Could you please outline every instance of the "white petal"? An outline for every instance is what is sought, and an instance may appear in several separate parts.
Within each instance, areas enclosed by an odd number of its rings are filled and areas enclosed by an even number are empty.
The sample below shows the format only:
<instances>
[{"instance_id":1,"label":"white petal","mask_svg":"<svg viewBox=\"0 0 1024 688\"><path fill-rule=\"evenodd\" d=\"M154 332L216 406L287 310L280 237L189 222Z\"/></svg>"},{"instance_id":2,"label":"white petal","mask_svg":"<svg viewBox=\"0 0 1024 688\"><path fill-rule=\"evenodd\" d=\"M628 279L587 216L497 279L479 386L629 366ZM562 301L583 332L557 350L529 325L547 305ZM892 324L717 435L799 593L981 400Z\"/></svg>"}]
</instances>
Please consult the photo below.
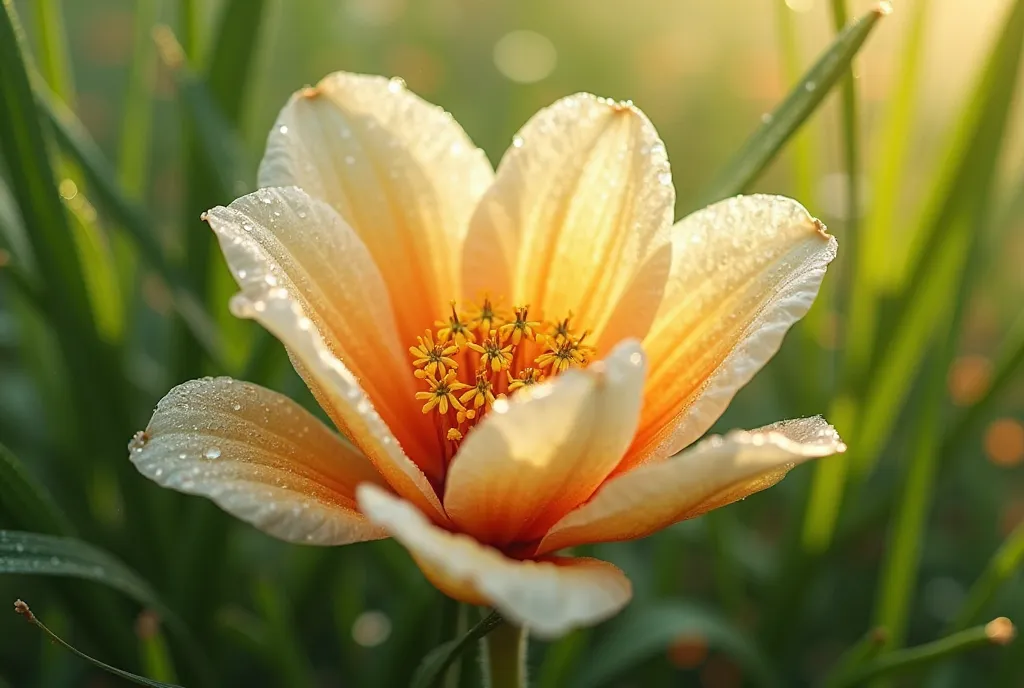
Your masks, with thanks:
<instances>
[{"instance_id":1,"label":"white petal","mask_svg":"<svg viewBox=\"0 0 1024 688\"><path fill-rule=\"evenodd\" d=\"M498 401L490 413L469 433L449 469L444 502L447 513L459 529L485 542L499 545L536 540L557 520L590 497L621 459L634 434L639 416L645 369L644 356L637 341L619 345L607 359L584 370L571 369L549 382L517 391L508 402Z\"/></svg>"},{"instance_id":2,"label":"white petal","mask_svg":"<svg viewBox=\"0 0 1024 688\"><path fill-rule=\"evenodd\" d=\"M554 526L540 544L538 554L584 543L628 540L643 537L679 521L695 517L775 484L794 466L805 461L845 451L845 447L833 428L818 416L776 423L754 431L734 431L725 436L710 437L669 460L649 463L609 480L588 503L570 513Z\"/></svg>"},{"instance_id":3,"label":"white petal","mask_svg":"<svg viewBox=\"0 0 1024 688\"><path fill-rule=\"evenodd\" d=\"M259 386L226 378L208 378L187 382L173 389L159 404L146 430L132 441L130 458L140 472L160 485L187 493L208 497L226 511L276 537L293 542L322 545L337 545L386 537L385 531L367 521L355 504L355 487L364 482L383 484L383 480L362 454L339 438L314 417L285 396Z\"/></svg>"},{"instance_id":4,"label":"white petal","mask_svg":"<svg viewBox=\"0 0 1024 688\"><path fill-rule=\"evenodd\" d=\"M798 202L779 196L752 195L728 199L690 215L672 228L673 262L661 306L643 343L651 364L643 414L637 437L620 471L648 460L660 460L693 442L711 427L737 392L776 353L788 328L806 313L813 302L827 266L836 254L837 242Z\"/></svg>"},{"instance_id":5,"label":"white petal","mask_svg":"<svg viewBox=\"0 0 1024 688\"><path fill-rule=\"evenodd\" d=\"M328 202L355 229L380 267L399 318L399 332L408 344L437 318L444 316L449 300L459 296L462 247L470 215L494 176L490 163L449 114L409 92L399 80L338 72L295 94L281 112L271 132L259 175L259 186L300 186L312 195Z\"/></svg>"},{"instance_id":6,"label":"white petal","mask_svg":"<svg viewBox=\"0 0 1024 688\"><path fill-rule=\"evenodd\" d=\"M357 494L361 510L374 522L382 526L408 550L429 580L443 592L464 602L494 606L508 619L540 637L554 637L581 626L592 625L614 614L627 604L631 596L631 584L620 570L607 562L582 558L557 558L535 561L523 561L510 559L495 549L482 545L468 536L448 532L431 524L412 505L368 484L359 487Z\"/></svg>"}]
</instances>

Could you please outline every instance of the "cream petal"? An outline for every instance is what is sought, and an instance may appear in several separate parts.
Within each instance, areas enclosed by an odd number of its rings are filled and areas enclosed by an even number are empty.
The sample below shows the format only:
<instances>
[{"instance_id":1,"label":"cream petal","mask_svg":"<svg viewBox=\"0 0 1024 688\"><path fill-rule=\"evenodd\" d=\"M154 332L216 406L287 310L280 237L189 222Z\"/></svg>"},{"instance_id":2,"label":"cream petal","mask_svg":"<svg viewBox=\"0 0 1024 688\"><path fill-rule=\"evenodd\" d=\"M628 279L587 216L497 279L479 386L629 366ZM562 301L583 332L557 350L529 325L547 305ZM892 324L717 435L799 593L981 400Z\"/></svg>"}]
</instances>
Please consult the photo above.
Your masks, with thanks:
<instances>
[{"instance_id":1,"label":"cream petal","mask_svg":"<svg viewBox=\"0 0 1024 688\"><path fill-rule=\"evenodd\" d=\"M431 524L410 504L372 485L366 484L358 488L357 495L360 507L370 520L382 526L397 540L407 548L428 579L444 593L467 603L493 606L512 622L528 628L532 634L541 637L555 637L578 627L594 624L618 612L631 599L631 584L620 570L607 562L584 558L553 558L535 561L514 560L466 535L448 532Z\"/></svg>"},{"instance_id":2,"label":"cream petal","mask_svg":"<svg viewBox=\"0 0 1024 688\"><path fill-rule=\"evenodd\" d=\"M130 458L140 472L162 486L208 498L233 515L280 539L307 544L338 545L387 537L386 532L368 521L357 509L354 490L359 483L384 483L381 477L362 454L335 435L318 420L287 397L256 385L221 377L194 380L175 387L159 403L148 426L130 445Z\"/></svg>"},{"instance_id":3,"label":"cream petal","mask_svg":"<svg viewBox=\"0 0 1024 688\"><path fill-rule=\"evenodd\" d=\"M461 251L470 215L494 176L490 163L449 114L408 91L400 80L338 72L295 94L281 112L269 136L259 175L259 186L300 186L313 196L327 201L357 232L380 267L397 314L400 334L409 345L435 319L445 314L449 300L460 294Z\"/></svg>"},{"instance_id":4,"label":"cream petal","mask_svg":"<svg viewBox=\"0 0 1024 688\"><path fill-rule=\"evenodd\" d=\"M645 358L638 342L630 341L617 346L607 359L584 370L571 369L551 381L516 392L509 401L499 401L477 427L469 433L449 468L444 499L445 510L458 528L484 542L499 545L536 540L557 520L590 497L620 461L634 434L639 416L645 369Z\"/></svg>"},{"instance_id":5,"label":"cream petal","mask_svg":"<svg viewBox=\"0 0 1024 688\"><path fill-rule=\"evenodd\" d=\"M351 344L332 341L338 322L325 320L318 308L323 288L356 307L371 308L372 304L356 305L362 295L369 299L382 294L362 291L371 289L373 281L372 261L358 263L358 244L347 246L353 252L343 261L354 274L337 285L333 279L318 283L297 264L279 263L279 248L270 226L303 226L300 221L316 220L302 231L311 232L313 227L326 227L319 236L326 246L337 239L335 232L343 230L344 224L320 224L337 215L326 205L309 198L299 189L264 189L236 201L230 208L213 208L205 217L217 235L242 291L231 300L232 312L239 317L255 319L283 343L338 428L362 450L394 489L443 523L445 519L439 501L422 470L402 450L407 442L416 456L431 457L430 451L417 443L418 436L402 425L401 445L349 367L334 353L336 347L343 356ZM285 271L283 264L295 269Z\"/></svg>"},{"instance_id":6,"label":"cream petal","mask_svg":"<svg viewBox=\"0 0 1024 688\"><path fill-rule=\"evenodd\" d=\"M438 477L442 469L433 430L412 401L416 390L408 356L396 330L390 300L378 268L361 240L327 203L311 198L300 188L263 189L234 201L228 208L213 208L206 217L219 239L225 257L238 283L283 288L300 301L311 326L318 330L328 348L351 371L408 454L420 465ZM339 412L326 402L325 408L337 424L340 420ZM310 387L316 389L315 381L305 374Z\"/></svg>"},{"instance_id":7,"label":"cream petal","mask_svg":"<svg viewBox=\"0 0 1024 688\"><path fill-rule=\"evenodd\" d=\"M712 205L683 219L672 230L673 261L664 297L643 345L649 357L651 369L646 386L644 409L637 437L618 473L647 460L660 460L689 445L710 428L737 392L777 351L788 328L807 312L814 300L827 266L836 254L837 242L798 202L779 196L753 195L734 198Z\"/></svg>"},{"instance_id":8,"label":"cream petal","mask_svg":"<svg viewBox=\"0 0 1024 688\"><path fill-rule=\"evenodd\" d=\"M526 123L499 165L494 185L487 191L474 214L466 241L463 285L465 298L474 299L485 293L532 306L548 319L561 318L573 311L579 324L599 339L614 306L630 284L637 270L666 241L674 207L674 191L664 146L650 121L635 106L577 93L541 111Z\"/></svg>"},{"instance_id":9,"label":"cream petal","mask_svg":"<svg viewBox=\"0 0 1024 688\"><path fill-rule=\"evenodd\" d=\"M536 549L539 554L585 543L629 540L646 536L676 522L692 518L775 484L794 466L805 461L846 451L836 431L819 416L781 422L752 431L734 431L725 436L713 436L667 461L646 464L607 481L589 502L567 515L552 527Z\"/></svg>"}]
</instances>

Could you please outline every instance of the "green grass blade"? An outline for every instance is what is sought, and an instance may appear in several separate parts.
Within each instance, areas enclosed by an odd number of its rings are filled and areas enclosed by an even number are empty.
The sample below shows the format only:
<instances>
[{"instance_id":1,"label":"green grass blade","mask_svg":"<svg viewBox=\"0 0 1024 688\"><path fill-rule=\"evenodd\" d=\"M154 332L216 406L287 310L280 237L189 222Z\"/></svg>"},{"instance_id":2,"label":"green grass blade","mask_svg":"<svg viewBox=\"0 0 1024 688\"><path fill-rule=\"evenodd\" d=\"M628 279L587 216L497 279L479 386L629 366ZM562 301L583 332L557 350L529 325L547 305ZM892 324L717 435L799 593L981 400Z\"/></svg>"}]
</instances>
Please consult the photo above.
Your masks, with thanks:
<instances>
[{"instance_id":1,"label":"green grass blade","mask_svg":"<svg viewBox=\"0 0 1024 688\"><path fill-rule=\"evenodd\" d=\"M800 126L818 107L834 85L849 67L850 63L882 16L887 13L876 7L841 32L829 48L810 69L782 103L777 107L728 164L702 195L700 205L706 205L745 191Z\"/></svg>"},{"instance_id":2,"label":"green grass blade","mask_svg":"<svg viewBox=\"0 0 1024 688\"><path fill-rule=\"evenodd\" d=\"M171 263L153 231L156 224L137 203L128 199L121 191L116 181L117 176L79 120L51 94L40 93L41 111L52 125L58 143L80 167L91 192L99 204L126 233L135 246L141 258L156 271L168 287L174 304L185 323L209 356L226 370L223 353L223 346L216 326L207 313L199 298L191 292L180 269Z\"/></svg>"},{"instance_id":3,"label":"green grass blade","mask_svg":"<svg viewBox=\"0 0 1024 688\"><path fill-rule=\"evenodd\" d=\"M610 685L636 667L661 652L681 636L692 635L702 637L709 646L726 654L744 670L744 674L755 686L777 686L781 684L772 665L753 642L729 621L709 610L689 604L672 601L660 601L635 612L627 612L618 619L609 623L605 632L597 643L591 647L575 679L571 684L575 688L594 688Z\"/></svg>"},{"instance_id":4,"label":"green grass blade","mask_svg":"<svg viewBox=\"0 0 1024 688\"><path fill-rule=\"evenodd\" d=\"M971 588L958 613L948 628L950 633L966 629L970 624L975 623L986 607L1007 582L1019 572L1024 561L1024 522L1015 528L989 562L984 571Z\"/></svg>"},{"instance_id":5,"label":"green grass blade","mask_svg":"<svg viewBox=\"0 0 1024 688\"><path fill-rule=\"evenodd\" d=\"M21 528L28 528L56 535L71 535L76 531L47 490L29 474L20 461L4 446L0 443L0 503L11 522Z\"/></svg>"},{"instance_id":6,"label":"green grass blade","mask_svg":"<svg viewBox=\"0 0 1024 688\"><path fill-rule=\"evenodd\" d=\"M872 372L863 404L864 412L856 427L858 439L852 454L857 473L862 476L873 468L895 422L927 345L949 304L958 283L955 277L968 253L960 249L967 244L967 236L986 226L962 206L964 194L989 198L988 188L995 173L1020 68L1021 47L1024 40L1024 2L1014 4L997 42L969 99L946 160L951 161L940 172L915 241L918 247L912 254L909 276L901 290L892 321L899 324L886 345L886 354Z\"/></svg>"},{"instance_id":7,"label":"green grass blade","mask_svg":"<svg viewBox=\"0 0 1024 688\"><path fill-rule=\"evenodd\" d=\"M38 39L38 52L41 73L51 89L67 102L73 103L75 99L75 91L73 75L68 56L68 48L60 0L35 0L35 13L36 35Z\"/></svg>"},{"instance_id":8,"label":"green grass blade","mask_svg":"<svg viewBox=\"0 0 1024 688\"><path fill-rule=\"evenodd\" d=\"M410 685L410 688L432 688L439 685L448 668L478 641L504 622L502 618L497 612L493 612L460 637L439 646L426 655L421 662Z\"/></svg>"},{"instance_id":9,"label":"green grass blade","mask_svg":"<svg viewBox=\"0 0 1024 688\"><path fill-rule=\"evenodd\" d=\"M906 673L927 667L978 648L995 645L1002 646L1007 644L1013 639L1015 632L1013 625L1008 619L1000 617L985 625L966 630L928 644L884 654L861 667L859 671L852 672L830 686L830 688L850 688L864 685L867 681Z\"/></svg>"},{"instance_id":10,"label":"green grass blade","mask_svg":"<svg viewBox=\"0 0 1024 688\"><path fill-rule=\"evenodd\" d=\"M135 16L133 56L130 65L123 114L118 164L120 186L128 197L141 200L148 179L150 152L150 141L154 105L153 88L157 64L156 52L150 33L159 16L161 0L140 0L136 5Z\"/></svg>"},{"instance_id":11,"label":"green grass blade","mask_svg":"<svg viewBox=\"0 0 1024 688\"><path fill-rule=\"evenodd\" d=\"M138 685L150 686L152 688L182 688L182 687L145 678L107 664L80 651L56 635L37 618L25 602L18 599L15 603L15 611L23 616L31 623L40 629L54 642L62 646L74 654L100 669L114 675L118 676Z\"/></svg>"}]
</instances>

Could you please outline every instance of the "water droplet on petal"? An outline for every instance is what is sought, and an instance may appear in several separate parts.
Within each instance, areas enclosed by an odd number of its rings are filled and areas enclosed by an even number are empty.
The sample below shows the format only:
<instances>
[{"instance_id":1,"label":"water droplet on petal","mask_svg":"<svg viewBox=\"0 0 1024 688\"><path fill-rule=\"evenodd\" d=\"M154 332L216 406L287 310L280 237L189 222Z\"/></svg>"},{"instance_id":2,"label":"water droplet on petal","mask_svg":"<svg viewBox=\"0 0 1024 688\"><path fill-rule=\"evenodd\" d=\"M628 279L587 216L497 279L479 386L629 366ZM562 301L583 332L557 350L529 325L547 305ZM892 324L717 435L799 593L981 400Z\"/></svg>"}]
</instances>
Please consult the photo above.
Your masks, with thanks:
<instances>
[{"instance_id":1,"label":"water droplet on petal","mask_svg":"<svg viewBox=\"0 0 1024 688\"><path fill-rule=\"evenodd\" d=\"M389 80L388 87L389 92L394 93L398 93L402 91L406 88L406 82L402 78L398 77L394 77Z\"/></svg>"},{"instance_id":2,"label":"water droplet on petal","mask_svg":"<svg viewBox=\"0 0 1024 688\"><path fill-rule=\"evenodd\" d=\"M235 411L240 411L242 407L241 406L240 404L236 403L231 408Z\"/></svg>"},{"instance_id":3,"label":"water droplet on petal","mask_svg":"<svg viewBox=\"0 0 1024 688\"><path fill-rule=\"evenodd\" d=\"M512 139L512 143L513 147L518 148L522 148L524 141L521 136L517 135Z\"/></svg>"},{"instance_id":4,"label":"water droplet on petal","mask_svg":"<svg viewBox=\"0 0 1024 688\"><path fill-rule=\"evenodd\" d=\"M209 460L215 460L221 456L221 450L217 447L208 447L203 453L203 457Z\"/></svg>"},{"instance_id":5,"label":"water droplet on petal","mask_svg":"<svg viewBox=\"0 0 1024 688\"><path fill-rule=\"evenodd\" d=\"M278 129L279 133L283 134L287 134L289 130L287 125L280 125Z\"/></svg>"}]
</instances>

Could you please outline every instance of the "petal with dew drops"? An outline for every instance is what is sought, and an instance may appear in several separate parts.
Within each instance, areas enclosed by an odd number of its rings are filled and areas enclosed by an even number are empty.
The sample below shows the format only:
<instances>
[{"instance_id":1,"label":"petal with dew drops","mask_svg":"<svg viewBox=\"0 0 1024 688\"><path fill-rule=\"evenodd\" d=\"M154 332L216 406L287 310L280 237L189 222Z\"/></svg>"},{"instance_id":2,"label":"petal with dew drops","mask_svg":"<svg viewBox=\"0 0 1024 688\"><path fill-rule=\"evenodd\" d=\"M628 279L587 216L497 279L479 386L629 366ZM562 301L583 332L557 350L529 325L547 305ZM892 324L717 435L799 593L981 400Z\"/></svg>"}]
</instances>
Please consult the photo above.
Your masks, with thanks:
<instances>
[{"instance_id":1,"label":"petal with dew drops","mask_svg":"<svg viewBox=\"0 0 1024 688\"><path fill-rule=\"evenodd\" d=\"M408 356L395 328L392 306L379 270L360 238L328 204L310 197L300 188L262 189L208 212L206 218L216 234L229 266L240 284L264 282L266 286L284 289L301 302L304 313L330 350L355 376L406 452L422 467L438 476L441 470L433 429L410 402L416 391L409 370ZM330 404L306 370L299 369L335 423L342 427L339 411Z\"/></svg>"},{"instance_id":2,"label":"petal with dew drops","mask_svg":"<svg viewBox=\"0 0 1024 688\"><path fill-rule=\"evenodd\" d=\"M280 113L268 139L259 174L259 186L300 186L313 196L328 202L357 232L380 267L396 310L402 341L409 343L437 318L444 316L449 300L459 295L461 250L470 214L494 177L490 163L449 114L408 91L401 80L339 72L328 75L315 86L297 92Z\"/></svg>"},{"instance_id":3,"label":"petal with dew drops","mask_svg":"<svg viewBox=\"0 0 1024 688\"><path fill-rule=\"evenodd\" d=\"M579 93L563 99L536 114L523 127L499 165L494 185L487 191L474 214L465 246L464 298L477 299L484 293L536 307L545 318L559 318L572 311L577 321L599 338L614 306L646 259L665 242L672 219L674 194L665 148L649 120L634 106Z\"/></svg>"},{"instance_id":4,"label":"petal with dew drops","mask_svg":"<svg viewBox=\"0 0 1024 688\"><path fill-rule=\"evenodd\" d=\"M248 235L251 231L263 236L273 234L265 228L257 231L255 216L247 231L245 216L230 208L216 208L206 213L206 219L217 234L242 291L231 299L231 310L235 316L256 320L286 346L296 365L336 425L368 458L394 489L440 522L446 521L440 502L422 470L407 455L354 374L324 339L331 336L331 329L322 333L314 319L318 317L314 305L275 261L264 244ZM261 189L253 197L266 199L272 221L284 221L286 209L299 217L299 210L285 202L288 190ZM282 213L280 217L273 215L275 207ZM289 193L301 194L301 190L293 189ZM252 266L252 272L241 266ZM237 233L241 222L242 234Z\"/></svg>"},{"instance_id":5,"label":"petal with dew drops","mask_svg":"<svg viewBox=\"0 0 1024 688\"><path fill-rule=\"evenodd\" d=\"M628 341L615 348L607 358L585 370L571 369L547 383L519 390L508 402L499 400L489 414L468 435L449 468L443 505L457 527L482 541L497 545L536 540L557 520L590 497L620 461L635 432L639 416L645 369L644 355L637 341Z\"/></svg>"},{"instance_id":6,"label":"petal with dew drops","mask_svg":"<svg viewBox=\"0 0 1024 688\"><path fill-rule=\"evenodd\" d=\"M427 578L445 594L467 603L494 606L503 616L540 637L555 637L581 626L592 625L613 615L626 605L631 597L631 583L618 568L604 561L585 558L552 558L535 561L523 561L511 559L463 534L450 533L431 524L410 504L370 484L358 487L357 494L360 508L370 520L384 528L409 551Z\"/></svg>"},{"instance_id":7,"label":"petal with dew drops","mask_svg":"<svg viewBox=\"0 0 1024 688\"><path fill-rule=\"evenodd\" d=\"M364 455L337 437L318 420L287 397L259 386L223 377L189 381L172 389L159 403L146 430L138 434L130 446L130 458L140 472L162 486L190 494L208 497L224 510L271 535L292 542L322 545L338 545L387 537L386 532L369 522L359 511L354 497L357 484L384 482Z\"/></svg>"},{"instance_id":8,"label":"petal with dew drops","mask_svg":"<svg viewBox=\"0 0 1024 688\"><path fill-rule=\"evenodd\" d=\"M607 481L589 502L567 515L552 527L536 549L539 555L584 543L628 540L643 537L679 521L690 519L775 484L794 466L805 461L845 451L845 446L832 426L819 417L779 422L753 431L734 431L725 436L710 437L667 461L646 464Z\"/></svg>"},{"instance_id":9,"label":"petal with dew drops","mask_svg":"<svg viewBox=\"0 0 1024 688\"><path fill-rule=\"evenodd\" d=\"M776 353L788 328L807 312L813 302L827 266L836 254L837 242L798 202L780 196L752 195L732 198L715 204L684 218L672 228L673 261L662 302L643 344L650 362L643 414L637 436L618 473L649 460L661 460L693 442L711 427L737 392Z\"/></svg>"}]
</instances>

